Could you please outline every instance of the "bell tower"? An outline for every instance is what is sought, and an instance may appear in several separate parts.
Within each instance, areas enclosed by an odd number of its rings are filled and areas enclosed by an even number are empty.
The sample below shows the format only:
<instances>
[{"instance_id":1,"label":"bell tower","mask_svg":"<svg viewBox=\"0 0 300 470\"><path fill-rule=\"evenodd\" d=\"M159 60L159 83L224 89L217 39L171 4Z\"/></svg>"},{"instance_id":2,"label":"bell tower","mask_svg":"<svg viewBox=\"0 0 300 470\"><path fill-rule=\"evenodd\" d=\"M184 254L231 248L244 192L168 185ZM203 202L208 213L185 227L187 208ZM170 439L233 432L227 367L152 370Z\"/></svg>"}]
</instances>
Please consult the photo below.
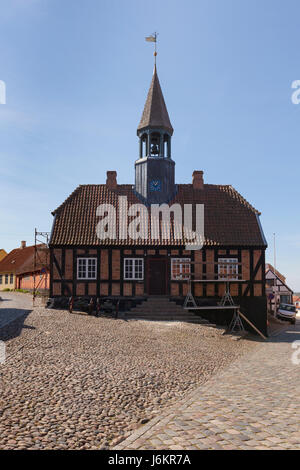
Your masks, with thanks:
<instances>
[{"instance_id":1,"label":"bell tower","mask_svg":"<svg viewBox=\"0 0 300 470\"><path fill-rule=\"evenodd\" d=\"M135 163L135 191L139 198L146 204L162 203L166 203L170 201L176 193L175 178L175 163L171 157L171 141L173 130L169 117L160 85L155 64L152 78L141 120L137 129L137 133L139 140L139 157Z\"/></svg>"}]
</instances>

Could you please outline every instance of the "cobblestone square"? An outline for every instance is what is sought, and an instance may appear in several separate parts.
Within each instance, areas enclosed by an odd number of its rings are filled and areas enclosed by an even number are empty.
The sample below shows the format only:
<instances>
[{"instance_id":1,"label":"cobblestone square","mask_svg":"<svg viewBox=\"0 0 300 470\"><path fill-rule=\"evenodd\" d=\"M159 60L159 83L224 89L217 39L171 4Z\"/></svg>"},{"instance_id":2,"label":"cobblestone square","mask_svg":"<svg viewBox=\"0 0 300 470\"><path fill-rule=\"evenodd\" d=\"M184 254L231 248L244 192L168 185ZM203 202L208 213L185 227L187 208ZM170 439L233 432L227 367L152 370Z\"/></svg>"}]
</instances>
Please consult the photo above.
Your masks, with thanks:
<instances>
[{"instance_id":1,"label":"cobblestone square","mask_svg":"<svg viewBox=\"0 0 300 470\"><path fill-rule=\"evenodd\" d=\"M277 331L275 336L270 337L267 342L262 343L209 379L205 384L201 385L163 413L159 419L151 421L134 432L130 437L119 444L115 449L144 449L150 445L151 449L159 448L155 439L160 440L159 445L167 449L173 449L175 444L179 444L181 449L188 450L196 448L202 449L223 450L237 449L242 450L267 450L300 449L300 364L292 363L293 341L300 339L300 323L298 319L296 326L286 324L285 328ZM189 433L181 433L188 424ZM173 430L175 425L175 434L170 435L168 430Z\"/></svg>"},{"instance_id":2,"label":"cobblestone square","mask_svg":"<svg viewBox=\"0 0 300 470\"><path fill-rule=\"evenodd\" d=\"M12 308L17 308L16 319L0 329L0 339L5 341L7 354L6 363L0 366L1 391L0 438L0 449L97 449L113 445L141 426L141 420L160 417L163 411L227 366L260 347L261 343L245 339L237 342L229 336L222 336L223 330L196 324L171 322L129 321L95 317L36 307L32 310L30 297L21 294L3 293L0 308L0 317L5 325ZM175 419L176 424L167 434L169 416L162 428L146 447L165 446L164 438L178 448L184 444L184 434L187 430L193 434L194 430L193 416L187 423L185 416ZM142 438L134 445L142 448L145 442ZM174 436L179 430L185 430L178 440ZM209 412L213 400L206 403ZM198 410L192 409L192 416ZM199 428L200 434L207 435Z\"/></svg>"}]
</instances>

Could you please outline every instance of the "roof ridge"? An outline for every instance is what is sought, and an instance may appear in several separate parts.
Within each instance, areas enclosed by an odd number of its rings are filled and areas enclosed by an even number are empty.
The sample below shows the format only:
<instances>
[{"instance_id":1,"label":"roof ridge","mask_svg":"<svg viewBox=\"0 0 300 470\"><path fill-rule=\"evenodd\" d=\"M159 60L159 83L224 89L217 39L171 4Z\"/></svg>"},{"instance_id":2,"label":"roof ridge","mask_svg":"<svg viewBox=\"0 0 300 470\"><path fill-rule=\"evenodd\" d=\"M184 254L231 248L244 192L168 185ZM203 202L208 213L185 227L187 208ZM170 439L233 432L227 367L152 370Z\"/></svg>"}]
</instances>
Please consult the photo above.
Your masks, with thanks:
<instances>
[{"instance_id":1,"label":"roof ridge","mask_svg":"<svg viewBox=\"0 0 300 470\"><path fill-rule=\"evenodd\" d=\"M247 207L253 212L258 215L261 215L261 212L259 211L246 200L232 185L226 185L228 186L223 186L232 190L232 191L237 197L240 201L242 203Z\"/></svg>"},{"instance_id":2,"label":"roof ridge","mask_svg":"<svg viewBox=\"0 0 300 470\"><path fill-rule=\"evenodd\" d=\"M53 216L60 212L60 211L70 200L74 198L75 194L79 193L79 191L84 185L78 185L73 192L69 194L69 196L53 211L51 213Z\"/></svg>"},{"instance_id":3,"label":"roof ridge","mask_svg":"<svg viewBox=\"0 0 300 470\"><path fill-rule=\"evenodd\" d=\"M106 183L88 183L86 184L81 184L75 189L81 188L79 187L94 186L102 186L106 187ZM123 183L119 184L118 182L117 186L134 186L134 184L132 183ZM72 191L74 192L77 190Z\"/></svg>"}]
</instances>

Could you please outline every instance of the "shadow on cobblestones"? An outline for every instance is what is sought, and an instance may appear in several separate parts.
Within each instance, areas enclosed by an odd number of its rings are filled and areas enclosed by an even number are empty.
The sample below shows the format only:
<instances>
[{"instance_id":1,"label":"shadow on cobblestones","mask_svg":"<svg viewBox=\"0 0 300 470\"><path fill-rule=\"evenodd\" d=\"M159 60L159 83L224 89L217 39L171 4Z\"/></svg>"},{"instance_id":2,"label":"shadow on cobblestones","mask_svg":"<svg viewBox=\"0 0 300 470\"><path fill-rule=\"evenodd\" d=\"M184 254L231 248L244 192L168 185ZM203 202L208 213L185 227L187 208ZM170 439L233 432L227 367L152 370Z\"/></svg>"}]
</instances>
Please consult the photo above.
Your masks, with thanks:
<instances>
[{"instance_id":1,"label":"shadow on cobblestones","mask_svg":"<svg viewBox=\"0 0 300 470\"><path fill-rule=\"evenodd\" d=\"M17 337L20 336L23 329L34 329L36 328L24 324L26 319L31 312L31 310L21 310L25 313L19 317L17 313L19 309L5 309L6 313L10 313L17 314L18 318L3 326L2 329L0 326L0 340L5 342Z\"/></svg>"},{"instance_id":2,"label":"shadow on cobblestones","mask_svg":"<svg viewBox=\"0 0 300 470\"><path fill-rule=\"evenodd\" d=\"M268 338L268 342L273 343L292 343L297 340L300 340L300 334L299 327L300 323L298 320L296 324L297 325L291 325L283 326L283 328L272 336Z\"/></svg>"}]
</instances>

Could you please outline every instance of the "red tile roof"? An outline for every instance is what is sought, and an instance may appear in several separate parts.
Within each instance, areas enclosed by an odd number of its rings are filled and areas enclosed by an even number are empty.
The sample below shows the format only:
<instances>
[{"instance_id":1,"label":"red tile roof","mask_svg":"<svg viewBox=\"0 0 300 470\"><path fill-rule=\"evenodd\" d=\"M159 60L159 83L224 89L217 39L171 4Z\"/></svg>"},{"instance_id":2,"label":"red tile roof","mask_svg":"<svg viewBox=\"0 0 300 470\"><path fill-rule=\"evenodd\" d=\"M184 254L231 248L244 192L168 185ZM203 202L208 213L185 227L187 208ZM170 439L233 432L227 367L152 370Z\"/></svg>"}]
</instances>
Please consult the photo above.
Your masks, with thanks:
<instances>
[{"instance_id":1,"label":"red tile roof","mask_svg":"<svg viewBox=\"0 0 300 470\"><path fill-rule=\"evenodd\" d=\"M16 271L16 274L22 274L36 272L40 272L44 268L49 268L49 264L50 258L48 246L40 244L42 245L37 245L36 260L35 259L34 251Z\"/></svg>"},{"instance_id":2,"label":"red tile roof","mask_svg":"<svg viewBox=\"0 0 300 470\"><path fill-rule=\"evenodd\" d=\"M9 253L7 255L0 263L0 273L16 273L16 270L20 268L23 263L30 257L31 257L34 252L34 246L27 246L29 247L22 248L18 248L13 250Z\"/></svg>"},{"instance_id":3,"label":"red tile roof","mask_svg":"<svg viewBox=\"0 0 300 470\"><path fill-rule=\"evenodd\" d=\"M257 217L260 213L250 205L232 186L215 185L205 184L203 190L195 190L191 184L179 184L177 194L169 205L174 203L185 204L204 204L205 218L205 245L212 246L249 246L266 246ZM127 196L128 205L141 202L135 194L132 185L118 185L116 190L108 190L105 184L98 185L81 185L67 198L65 202L54 211L55 218L50 245L71 245L75 246L98 245L174 245L180 246L186 244L185 239L179 240L174 238L168 241L161 238L157 240L133 240L129 238L125 240L118 239L114 240L99 240L96 235L96 226L100 219L96 214L96 209L100 204L107 203L114 205L118 217L119 208L118 201L118 196Z\"/></svg>"},{"instance_id":4,"label":"red tile roof","mask_svg":"<svg viewBox=\"0 0 300 470\"><path fill-rule=\"evenodd\" d=\"M19 274L29 272L33 272L34 268L34 256L35 246L29 246L24 248L18 248L11 251L0 263L0 273L10 273ZM42 245L38 245L36 266L38 271L45 266L46 260L46 252L41 249Z\"/></svg>"}]
</instances>

